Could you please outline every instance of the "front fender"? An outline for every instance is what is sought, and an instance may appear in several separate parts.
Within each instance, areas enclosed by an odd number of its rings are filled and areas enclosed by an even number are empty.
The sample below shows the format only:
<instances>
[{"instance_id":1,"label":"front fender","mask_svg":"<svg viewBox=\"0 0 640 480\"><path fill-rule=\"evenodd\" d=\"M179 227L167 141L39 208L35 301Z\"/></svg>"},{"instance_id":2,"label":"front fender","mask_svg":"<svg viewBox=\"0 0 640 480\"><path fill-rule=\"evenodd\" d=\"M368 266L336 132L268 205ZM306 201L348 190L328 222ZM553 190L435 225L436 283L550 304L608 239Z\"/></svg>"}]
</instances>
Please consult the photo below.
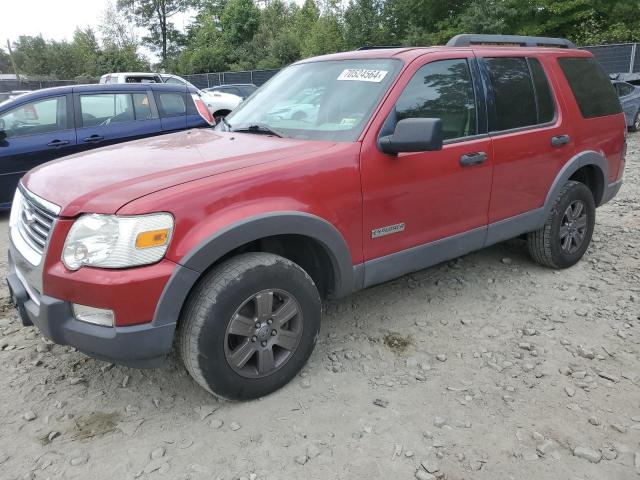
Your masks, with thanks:
<instances>
[{"instance_id":1,"label":"front fender","mask_svg":"<svg viewBox=\"0 0 640 480\"><path fill-rule=\"evenodd\" d=\"M213 233L193 248L179 261L162 294L154 318L154 323L160 324L176 322L183 304L192 288L203 273L224 255L243 245L256 240L277 235L295 234L308 237L318 242L325 250L331 260L335 276L334 293L336 297L344 296L362 287L361 269L353 266L350 252L346 242L338 230L329 222L317 216L302 212L284 211L261 214L238 221Z\"/></svg>"}]
</instances>

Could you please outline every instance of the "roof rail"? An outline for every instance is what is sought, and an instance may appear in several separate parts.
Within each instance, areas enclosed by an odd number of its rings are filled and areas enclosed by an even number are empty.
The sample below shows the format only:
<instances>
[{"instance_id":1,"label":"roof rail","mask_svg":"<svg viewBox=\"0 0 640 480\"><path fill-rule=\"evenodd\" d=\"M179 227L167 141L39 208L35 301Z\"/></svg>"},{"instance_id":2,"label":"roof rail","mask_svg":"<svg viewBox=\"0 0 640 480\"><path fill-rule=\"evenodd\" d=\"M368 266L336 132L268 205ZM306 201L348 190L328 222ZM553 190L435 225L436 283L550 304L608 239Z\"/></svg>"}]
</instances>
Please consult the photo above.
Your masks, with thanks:
<instances>
[{"instance_id":1,"label":"roof rail","mask_svg":"<svg viewBox=\"0 0 640 480\"><path fill-rule=\"evenodd\" d=\"M568 40L560 38L542 37L511 35L468 34L461 34L451 38L446 45L451 46L491 45L516 45L524 47L552 47L573 49L577 48L575 44Z\"/></svg>"},{"instance_id":2,"label":"roof rail","mask_svg":"<svg viewBox=\"0 0 640 480\"><path fill-rule=\"evenodd\" d=\"M394 46L380 46L369 45L365 46L362 46L356 49L356 51L368 50L383 49L387 49L402 48L404 47L398 45Z\"/></svg>"}]
</instances>

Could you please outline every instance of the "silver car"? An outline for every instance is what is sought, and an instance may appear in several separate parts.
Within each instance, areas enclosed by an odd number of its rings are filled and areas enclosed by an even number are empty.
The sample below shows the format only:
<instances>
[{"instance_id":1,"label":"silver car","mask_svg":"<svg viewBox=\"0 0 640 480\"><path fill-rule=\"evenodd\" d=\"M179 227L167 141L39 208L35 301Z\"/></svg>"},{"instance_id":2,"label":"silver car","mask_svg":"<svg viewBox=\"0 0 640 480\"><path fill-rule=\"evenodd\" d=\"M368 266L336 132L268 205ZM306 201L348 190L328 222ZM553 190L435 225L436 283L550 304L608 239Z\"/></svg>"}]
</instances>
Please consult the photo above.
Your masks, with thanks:
<instances>
[{"instance_id":1,"label":"silver car","mask_svg":"<svg viewBox=\"0 0 640 480\"><path fill-rule=\"evenodd\" d=\"M640 130L640 87L637 87L629 83L620 81L612 81L613 84L619 97L625 116L627 126L629 130L635 132Z\"/></svg>"}]
</instances>

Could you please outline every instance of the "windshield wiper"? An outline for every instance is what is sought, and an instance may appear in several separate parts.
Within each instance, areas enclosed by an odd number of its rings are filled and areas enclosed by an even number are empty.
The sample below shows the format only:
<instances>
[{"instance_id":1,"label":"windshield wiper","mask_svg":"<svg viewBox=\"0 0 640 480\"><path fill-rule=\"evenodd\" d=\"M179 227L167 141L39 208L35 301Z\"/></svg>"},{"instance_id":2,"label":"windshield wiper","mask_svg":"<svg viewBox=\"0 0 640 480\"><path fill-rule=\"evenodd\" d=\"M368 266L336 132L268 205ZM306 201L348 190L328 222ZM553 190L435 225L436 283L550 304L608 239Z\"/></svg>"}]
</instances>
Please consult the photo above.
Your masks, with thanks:
<instances>
[{"instance_id":1,"label":"windshield wiper","mask_svg":"<svg viewBox=\"0 0 640 480\"><path fill-rule=\"evenodd\" d=\"M235 132L242 132L249 133L266 134L273 135L277 137L282 138L284 135L275 130L271 127L269 125L260 123L261 124L255 124L249 125L245 127L239 127L230 131Z\"/></svg>"}]
</instances>

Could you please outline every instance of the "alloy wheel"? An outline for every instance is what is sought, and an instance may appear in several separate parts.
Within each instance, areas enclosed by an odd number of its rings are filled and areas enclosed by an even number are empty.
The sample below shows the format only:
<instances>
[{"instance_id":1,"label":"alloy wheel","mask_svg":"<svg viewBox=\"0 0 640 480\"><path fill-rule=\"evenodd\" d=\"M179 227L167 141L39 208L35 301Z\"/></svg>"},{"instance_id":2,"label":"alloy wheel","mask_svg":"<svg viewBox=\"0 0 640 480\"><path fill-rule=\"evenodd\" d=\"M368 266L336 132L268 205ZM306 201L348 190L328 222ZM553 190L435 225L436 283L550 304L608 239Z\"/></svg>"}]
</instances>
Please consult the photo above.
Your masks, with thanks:
<instances>
[{"instance_id":1,"label":"alloy wheel","mask_svg":"<svg viewBox=\"0 0 640 480\"><path fill-rule=\"evenodd\" d=\"M225 358L232 369L241 376L248 378L261 378L272 374L279 369L291 358L301 340L303 328L302 311L297 300L288 292L274 289L261 291L246 299L236 311L227 327L225 339Z\"/></svg>"},{"instance_id":2,"label":"alloy wheel","mask_svg":"<svg viewBox=\"0 0 640 480\"><path fill-rule=\"evenodd\" d=\"M587 228L587 212L583 200L575 200L566 209L562 218L559 233L559 237L562 251L567 254L572 254L580 249L585 239Z\"/></svg>"}]
</instances>

